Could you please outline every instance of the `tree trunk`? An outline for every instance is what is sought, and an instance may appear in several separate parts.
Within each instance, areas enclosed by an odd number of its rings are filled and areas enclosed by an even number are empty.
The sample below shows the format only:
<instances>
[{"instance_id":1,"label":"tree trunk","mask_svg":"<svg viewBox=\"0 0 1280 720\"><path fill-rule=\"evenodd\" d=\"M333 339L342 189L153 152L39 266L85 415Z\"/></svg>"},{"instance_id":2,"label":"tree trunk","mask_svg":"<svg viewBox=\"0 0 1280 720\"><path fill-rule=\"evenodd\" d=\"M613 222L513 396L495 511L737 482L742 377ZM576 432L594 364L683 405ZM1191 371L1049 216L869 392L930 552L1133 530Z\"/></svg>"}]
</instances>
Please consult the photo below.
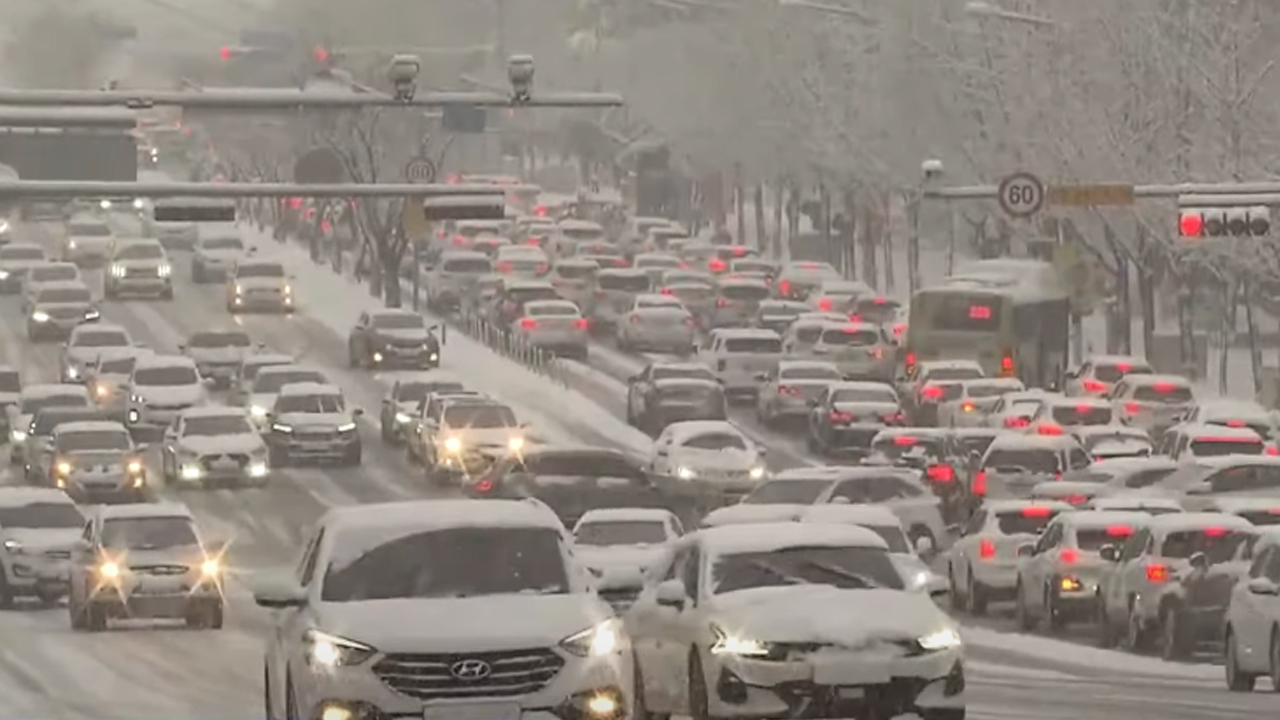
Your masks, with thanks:
<instances>
[{"instance_id":1,"label":"tree trunk","mask_svg":"<svg viewBox=\"0 0 1280 720\"><path fill-rule=\"evenodd\" d=\"M863 219L859 235L862 243L862 275L864 280L871 288L879 288L878 278L877 251L879 232L879 224L873 199L863 204Z\"/></svg>"},{"instance_id":2,"label":"tree trunk","mask_svg":"<svg viewBox=\"0 0 1280 720\"><path fill-rule=\"evenodd\" d=\"M736 217L736 243L741 244L746 244L746 222L745 199L746 199L742 166L735 163L734 172L734 198Z\"/></svg>"},{"instance_id":3,"label":"tree trunk","mask_svg":"<svg viewBox=\"0 0 1280 720\"><path fill-rule=\"evenodd\" d=\"M1142 321L1143 353L1149 360L1154 348L1154 341L1156 318L1155 286L1156 278L1151 264L1154 260L1146 238L1145 226L1139 224L1136 235L1140 261L1136 271Z\"/></svg>"},{"instance_id":4,"label":"tree trunk","mask_svg":"<svg viewBox=\"0 0 1280 720\"><path fill-rule=\"evenodd\" d=\"M770 243L770 234L766 226L766 210L764 202L764 189L762 183L756 182L753 192L754 220L756 231L756 247L763 254Z\"/></svg>"},{"instance_id":5,"label":"tree trunk","mask_svg":"<svg viewBox=\"0 0 1280 720\"><path fill-rule=\"evenodd\" d=\"M1238 281L1233 280L1223 283L1224 318L1225 326L1222 333L1221 350L1218 360L1218 378L1219 392L1223 395L1228 394L1228 360L1233 343L1238 314L1238 299L1239 285Z\"/></svg>"},{"instance_id":6,"label":"tree trunk","mask_svg":"<svg viewBox=\"0 0 1280 720\"><path fill-rule=\"evenodd\" d=\"M1247 281L1243 281L1241 289L1241 293L1245 311L1245 318L1255 397L1259 396L1262 390L1262 366L1263 362L1261 349L1259 343L1257 324L1254 308L1254 299L1251 286Z\"/></svg>"},{"instance_id":7,"label":"tree trunk","mask_svg":"<svg viewBox=\"0 0 1280 720\"><path fill-rule=\"evenodd\" d=\"M895 289L895 276L896 272L893 254L891 210L891 194L885 193L879 196L878 208L882 219L878 234L878 244L882 250L884 262L884 285L883 289L886 294L892 294Z\"/></svg>"},{"instance_id":8,"label":"tree trunk","mask_svg":"<svg viewBox=\"0 0 1280 720\"><path fill-rule=\"evenodd\" d=\"M779 260L782 256L781 248L784 241L784 212L787 195L784 181L780 177L777 181L773 217L775 229L770 241L769 256Z\"/></svg>"},{"instance_id":9,"label":"tree trunk","mask_svg":"<svg viewBox=\"0 0 1280 720\"><path fill-rule=\"evenodd\" d=\"M1177 299L1176 310L1180 342L1180 357L1182 372L1189 378L1196 379L1198 375L1198 366L1196 362L1195 343L1194 310L1193 303L1195 294L1193 285L1189 276L1183 275L1177 278Z\"/></svg>"},{"instance_id":10,"label":"tree trunk","mask_svg":"<svg viewBox=\"0 0 1280 720\"><path fill-rule=\"evenodd\" d=\"M389 251L381 254L382 262L382 275L385 279L383 291L384 305L389 308L401 308L403 304L402 293L402 287L399 274L400 254ZM397 243L397 239L386 237L387 244Z\"/></svg>"}]
</instances>

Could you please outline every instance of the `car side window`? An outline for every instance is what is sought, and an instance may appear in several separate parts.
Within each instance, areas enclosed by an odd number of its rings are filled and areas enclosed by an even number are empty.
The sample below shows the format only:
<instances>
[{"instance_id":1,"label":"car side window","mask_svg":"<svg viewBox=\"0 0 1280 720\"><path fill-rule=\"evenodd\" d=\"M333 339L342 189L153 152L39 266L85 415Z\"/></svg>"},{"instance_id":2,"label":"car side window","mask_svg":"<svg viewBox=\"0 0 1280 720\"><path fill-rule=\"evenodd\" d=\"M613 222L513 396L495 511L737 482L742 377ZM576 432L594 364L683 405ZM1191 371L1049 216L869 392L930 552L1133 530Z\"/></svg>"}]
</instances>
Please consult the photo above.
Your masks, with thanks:
<instances>
[{"instance_id":1,"label":"car side window","mask_svg":"<svg viewBox=\"0 0 1280 720\"><path fill-rule=\"evenodd\" d=\"M1248 577L1253 578L1263 577L1268 564L1275 554L1276 546L1272 545L1257 553L1248 571Z\"/></svg>"},{"instance_id":2,"label":"car side window","mask_svg":"<svg viewBox=\"0 0 1280 720\"><path fill-rule=\"evenodd\" d=\"M82 533L81 540L92 543L94 536L94 524L93 520L89 520L86 524Z\"/></svg>"},{"instance_id":3,"label":"car side window","mask_svg":"<svg viewBox=\"0 0 1280 720\"><path fill-rule=\"evenodd\" d=\"M872 492L869 482L864 480L845 480L837 484L830 496L829 503L840 497L846 499L852 504L863 504L871 502Z\"/></svg>"},{"instance_id":4,"label":"car side window","mask_svg":"<svg viewBox=\"0 0 1280 720\"><path fill-rule=\"evenodd\" d=\"M682 571L682 580L689 597L695 601L699 598L701 570L700 561L700 552L696 545L689 548Z\"/></svg>"},{"instance_id":5,"label":"car side window","mask_svg":"<svg viewBox=\"0 0 1280 720\"><path fill-rule=\"evenodd\" d=\"M1063 526L1059 523L1054 523L1043 533L1037 542L1034 549L1034 554L1039 555L1058 546L1063 536Z\"/></svg>"},{"instance_id":6,"label":"car side window","mask_svg":"<svg viewBox=\"0 0 1280 720\"><path fill-rule=\"evenodd\" d=\"M314 577L315 572L318 560L319 548L324 536L324 529L321 527L312 540L303 556L299 567L298 578L300 584L305 587L309 585Z\"/></svg>"},{"instance_id":7,"label":"car side window","mask_svg":"<svg viewBox=\"0 0 1280 720\"><path fill-rule=\"evenodd\" d=\"M1089 466L1092 461L1086 452L1080 448L1073 448L1068 452L1067 463L1067 470L1078 470Z\"/></svg>"},{"instance_id":8,"label":"car side window","mask_svg":"<svg viewBox=\"0 0 1280 720\"><path fill-rule=\"evenodd\" d=\"M987 511L981 509L973 513L968 522L965 526L962 532L962 536L970 536L980 533L986 525L987 517Z\"/></svg>"},{"instance_id":9,"label":"car side window","mask_svg":"<svg viewBox=\"0 0 1280 720\"><path fill-rule=\"evenodd\" d=\"M1269 557L1263 569L1263 575L1268 579L1274 583L1280 584L1280 546L1273 545L1269 549Z\"/></svg>"},{"instance_id":10,"label":"car side window","mask_svg":"<svg viewBox=\"0 0 1280 720\"><path fill-rule=\"evenodd\" d=\"M1085 363L1080 366L1076 373L1078 377L1092 377L1093 369L1091 362L1086 361Z\"/></svg>"},{"instance_id":11,"label":"car side window","mask_svg":"<svg viewBox=\"0 0 1280 720\"><path fill-rule=\"evenodd\" d=\"M1133 534L1123 548L1120 558L1121 562L1133 559L1141 555L1142 551L1148 540L1150 535L1150 531L1144 528Z\"/></svg>"}]
</instances>

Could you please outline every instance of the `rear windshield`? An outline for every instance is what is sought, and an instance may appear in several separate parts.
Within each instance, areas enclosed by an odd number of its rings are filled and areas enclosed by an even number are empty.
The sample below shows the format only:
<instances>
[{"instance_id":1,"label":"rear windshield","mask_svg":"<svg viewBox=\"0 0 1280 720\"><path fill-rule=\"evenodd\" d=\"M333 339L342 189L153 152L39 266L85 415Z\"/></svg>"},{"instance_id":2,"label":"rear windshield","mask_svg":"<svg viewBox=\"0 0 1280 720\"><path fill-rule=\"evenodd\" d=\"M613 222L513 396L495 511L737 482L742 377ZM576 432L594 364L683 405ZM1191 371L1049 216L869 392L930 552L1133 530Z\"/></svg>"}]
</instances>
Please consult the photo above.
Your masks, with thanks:
<instances>
[{"instance_id":1,"label":"rear windshield","mask_svg":"<svg viewBox=\"0 0 1280 720\"><path fill-rule=\"evenodd\" d=\"M1280 507L1267 510L1255 510L1238 512L1237 514L1251 523L1256 526L1263 527L1267 526L1280 525Z\"/></svg>"},{"instance_id":2,"label":"rear windshield","mask_svg":"<svg viewBox=\"0 0 1280 720\"><path fill-rule=\"evenodd\" d=\"M71 224L68 231L71 236L88 237L106 237L111 235L111 229L105 224L78 223Z\"/></svg>"},{"instance_id":3,"label":"rear windshield","mask_svg":"<svg viewBox=\"0 0 1280 720\"><path fill-rule=\"evenodd\" d=\"M659 380L677 378L692 378L716 381L716 377L710 369L701 365L681 365L677 366L662 366L654 367L652 371L652 380Z\"/></svg>"},{"instance_id":4,"label":"rear windshield","mask_svg":"<svg viewBox=\"0 0 1280 720\"><path fill-rule=\"evenodd\" d=\"M1081 550L1088 551L1096 551L1107 545L1119 545L1123 543L1132 535L1134 528L1123 525L1117 525L1112 527L1100 528L1076 528L1077 547Z\"/></svg>"},{"instance_id":5,"label":"rear windshield","mask_svg":"<svg viewBox=\"0 0 1280 720\"><path fill-rule=\"evenodd\" d=\"M792 367L781 370L779 374L780 379L784 381L791 380L821 380L840 381L843 376L835 367L808 366L810 367Z\"/></svg>"},{"instance_id":6,"label":"rear windshield","mask_svg":"<svg viewBox=\"0 0 1280 720\"><path fill-rule=\"evenodd\" d=\"M795 329L794 334L795 340L802 343L813 344L817 343L822 333L822 328L814 326L803 326Z\"/></svg>"},{"instance_id":7,"label":"rear windshield","mask_svg":"<svg viewBox=\"0 0 1280 720\"><path fill-rule=\"evenodd\" d=\"M689 284L671 288L671 292L674 296L683 300L695 302L709 298L713 294L713 289L708 286Z\"/></svg>"},{"instance_id":8,"label":"rear windshield","mask_svg":"<svg viewBox=\"0 0 1280 720\"><path fill-rule=\"evenodd\" d=\"M1112 408L1104 406L1081 405L1077 407L1055 407L1052 412L1053 420L1062 425L1104 425L1112 422Z\"/></svg>"},{"instance_id":9,"label":"rear windshield","mask_svg":"<svg viewBox=\"0 0 1280 720\"><path fill-rule=\"evenodd\" d=\"M877 298L871 299L860 299L854 304L853 312L864 321L873 323L882 324L892 321L898 313L899 305L894 301Z\"/></svg>"},{"instance_id":10,"label":"rear windshield","mask_svg":"<svg viewBox=\"0 0 1280 720\"><path fill-rule=\"evenodd\" d=\"M195 367L178 365L136 369L133 375L133 384L137 386L160 386L171 387L195 385L201 381Z\"/></svg>"},{"instance_id":11,"label":"rear windshield","mask_svg":"<svg viewBox=\"0 0 1280 720\"><path fill-rule=\"evenodd\" d=\"M41 248L33 246L10 246L0 250L0 260L40 260L44 259L44 253Z\"/></svg>"},{"instance_id":12,"label":"rear windshield","mask_svg":"<svg viewBox=\"0 0 1280 720\"><path fill-rule=\"evenodd\" d=\"M793 480L778 480L764 483L757 488L741 502L745 504L813 504L823 492L827 488L831 485L831 481L822 479L797 479Z\"/></svg>"},{"instance_id":13,"label":"rear windshield","mask_svg":"<svg viewBox=\"0 0 1280 720\"><path fill-rule=\"evenodd\" d=\"M578 544L592 546L642 545L659 544L666 541L666 524L660 520L633 520L629 521L590 522L580 525L575 531L575 539Z\"/></svg>"},{"instance_id":14,"label":"rear windshield","mask_svg":"<svg viewBox=\"0 0 1280 720\"><path fill-rule=\"evenodd\" d=\"M106 360L102 360L99 365L98 372L104 374L131 374L138 358L135 356L119 358Z\"/></svg>"},{"instance_id":15,"label":"rear windshield","mask_svg":"<svg viewBox=\"0 0 1280 720\"><path fill-rule=\"evenodd\" d=\"M1097 379L1103 382L1110 383L1114 383L1127 375L1139 375L1152 374L1152 369L1144 367L1134 367L1126 365L1098 365L1095 369L1094 374Z\"/></svg>"},{"instance_id":16,"label":"rear windshield","mask_svg":"<svg viewBox=\"0 0 1280 720\"><path fill-rule=\"evenodd\" d=\"M55 407L88 407L88 398L82 394L68 394L28 398L22 401L20 410L21 414L28 414L33 415L41 409Z\"/></svg>"},{"instance_id":17,"label":"rear windshield","mask_svg":"<svg viewBox=\"0 0 1280 720\"><path fill-rule=\"evenodd\" d=\"M1176 559L1186 559L1197 553L1204 553L1211 565L1231 560L1240 544L1253 535L1251 534L1219 527L1206 528L1169 533L1161 546L1160 553L1162 557Z\"/></svg>"},{"instance_id":18,"label":"rear windshield","mask_svg":"<svg viewBox=\"0 0 1280 720\"><path fill-rule=\"evenodd\" d=\"M1155 385L1134 388L1133 399L1142 402L1170 404L1190 403L1193 399L1191 388L1185 386L1167 385Z\"/></svg>"},{"instance_id":19,"label":"rear windshield","mask_svg":"<svg viewBox=\"0 0 1280 720\"><path fill-rule=\"evenodd\" d=\"M899 401L896 393L892 388L887 387L883 388L846 388L835 391L832 401L836 403L891 403L895 404Z\"/></svg>"},{"instance_id":20,"label":"rear windshield","mask_svg":"<svg viewBox=\"0 0 1280 720\"><path fill-rule=\"evenodd\" d=\"M251 343L249 336L243 332L230 331L226 332L202 332L192 335L189 341L189 346L195 348L249 347Z\"/></svg>"},{"instance_id":21,"label":"rear windshield","mask_svg":"<svg viewBox=\"0 0 1280 720\"><path fill-rule=\"evenodd\" d=\"M528 287L526 288L518 288L510 290L508 294L512 299L518 303L523 303L541 300L554 300L560 297L553 287Z\"/></svg>"},{"instance_id":22,"label":"rear windshield","mask_svg":"<svg viewBox=\"0 0 1280 720\"><path fill-rule=\"evenodd\" d=\"M1206 437L1192 440L1190 448L1195 457L1209 457L1229 455L1261 455L1264 451L1264 442L1260 439L1238 438L1220 438Z\"/></svg>"},{"instance_id":23,"label":"rear windshield","mask_svg":"<svg viewBox=\"0 0 1280 720\"><path fill-rule=\"evenodd\" d=\"M980 379L984 377L983 371L976 367L954 366L952 367L939 367L929 369L927 373L927 379L931 381L956 380L965 380Z\"/></svg>"},{"instance_id":24,"label":"rear windshield","mask_svg":"<svg viewBox=\"0 0 1280 720\"><path fill-rule=\"evenodd\" d=\"M1027 449L998 449L991 451L982 465L986 469L1012 473L1018 472L1051 474L1061 471L1059 453L1050 449L1025 448Z\"/></svg>"},{"instance_id":25,"label":"rear windshield","mask_svg":"<svg viewBox=\"0 0 1280 720\"><path fill-rule=\"evenodd\" d=\"M1016 386L1000 385L981 385L975 384L967 386L967 395L971 398L989 398L1002 396L1019 390Z\"/></svg>"},{"instance_id":26,"label":"rear windshield","mask_svg":"<svg viewBox=\"0 0 1280 720\"><path fill-rule=\"evenodd\" d=\"M58 265L33 268L30 273L32 279L42 282L76 280L79 276L79 271L75 266L67 265Z\"/></svg>"},{"instance_id":27,"label":"rear windshield","mask_svg":"<svg viewBox=\"0 0 1280 720\"><path fill-rule=\"evenodd\" d=\"M870 329L851 330L828 330L822 331L821 342L826 345L857 347L865 347L872 346L878 343L880 338L878 333Z\"/></svg>"},{"instance_id":28,"label":"rear windshield","mask_svg":"<svg viewBox=\"0 0 1280 720\"><path fill-rule=\"evenodd\" d=\"M320 372L309 370L295 370L291 371L272 372L266 373L259 372L254 382L252 392L256 394L267 393L276 393L285 385L295 383L326 383L327 379Z\"/></svg>"},{"instance_id":29,"label":"rear windshield","mask_svg":"<svg viewBox=\"0 0 1280 720\"><path fill-rule=\"evenodd\" d=\"M236 270L236 276L243 278L277 278L284 277L286 273L280 264L268 263L252 264L238 266Z\"/></svg>"},{"instance_id":30,"label":"rear windshield","mask_svg":"<svg viewBox=\"0 0 1280 720\"><path fill-rule=\"evenodd\" d=\"M719 294L723 297L731 300L748 301L758 301L767 298L770 294L769 288L763 286L745 285L732 285L719 288Z\"/></svg>"},{"instance_id":31,"label":"rear windshield","mask_svg":"<svg viewBox=\"0 0 1280 720\"><path fill-rule=\"evenodd\" d=\"M31 434L38 435L50 435L55 428L64 423L94 420L107 420L106 415L96 410L88 409L78 410L69 410L42 412L38 413L32 423L30 430Z\"/></svg>"},{"instance_id":32,"label":"rear windshield","mask_svg":"<svg viewBox=\"0 0 1280 720\"><path fill-rule=\"evenodd\" d=\"M226 237L228 238L216 238L204 240L201 243L204 248L212 250L238 250L244 247L242 240L239 238Z\"/></svg>"},{"instance_id":33,"label":"rear windshield","mask_svg":"<svg viewBox=\"0 0 1280 720\"><path fill-rule=\"evenodd\" d=\"M596 279L601 290L608 290L637 293L648 292L651 282L649 276L644 274L636 275L602 274Z\"/></svg>"},{"instance_id":34,"label":"rear windshield","mask_svg":"<svg viewBox=\"0 0 1280 720\"><path fill-rule=\"evenodd\" d=\"M73 343L74 347L122 347L131 345L127 335L123 331L103 330L101 331L85 332L78 335Z\"/></svg>"},{"instance_id":35,"label":"rear windshield","mask_svg":"<svg viewBox=\"0 0 1280 720\"><path fill-rule=\"evenodd\" d=\"M598 266L588 265L560 265L555 267L554 273L562 278L573 279L587 278L599 271Z\"/></svg>"},{"instance_id":36,"label":"rear windshield","mask_svg":"<svg viewBox=\"0 0 1280 720\"><path fill-rule=\"evenodd\" d=\"M873 443L872 451L894 460L909 456L915 456L942 457L945 445L943 438L934 436L896 435L878 437Z\"/></svg>"},{"instance_id":37,"label":"rear windshield","mask_svg":"<svg viewBox=\"0 0 1280 720\"><path fill-rule=\"evenodd\" d=\"M577 317L581 314L575 305L568 303L562 304L549 304L531 305L526 308L526 314L530 316L548 316L571 317Z\"/></svg>"},{"instance_id":38,"label":"rear windshield","mask_svg":"<svg viewBox=\"0 0 1280 720\"><path fill-rule=\"evenodd\" d=\"M993 435L966 435L958 436L956 440L966 453L971 454L976 453L980 455L985 453L996 437Z\"/></svg>"},{"instance_id":39,"label":"rear windshield","mask_svg":"<svg viewBox=\"0 0 1280 720\"><path fill-rule=\"evenodd\" d=\"M639 257L635 259L634 267L639 268L675 268L680 267L682 263L678 258L657 256L652 256L648 257Z\"/></svg>"},{"instance_id":40,"label":"rear windshield","mask_svg":"<svg viewBox=\"0 0 1280 720\"><path fill-rule=\"evenodd\" d=\"M487 258L457 258L444 261L442 268L444 272L463 273L472 273L477 274L490 272L492 267L491 261Z\"/></svg>"},{"instance_id":41,"label":"rear windshield","mask_svg":"<svg viewBox=\"0 0 1280 720\"><path fill-rule=\"evenodd\" d=\"M89 303L92 299L89 289L75 288L60 288L44 290L39 293L37 300L37 304L82 303Z\"/></svg>"},{"instance_id":42,"label":"rear windshield","mask_svg":"<svg viewBox=\"0 0 1280 720\"><path fill-rule=\"evenodd\" d=\"M725 340L722 346L724 351L732 353L743 353L776 354L781 352L781 340L777 338L730 338Z\"/></svg>"},{"instance_id":43,"label":"rear windshield","mask_svg":"<svg viewBox=\"0 0 1280 720\"><path fill-rule=\"evenodd\" d=\"M997 522L1000 532L1007 535L1022 534L1039 534L1058 514L1058 510L1052 510L1047 513L1033 512L1028 514L1021 509L997 514Z\"/></svg>"},{"instance_id":44,"label":"rear windshield","mask_svg":"<svg viewBox=\"0 0 1280 720\"><path fill-rule=\"evenodd\" d=\"M664 386L657 388L659 403L674 404L692 402L706 402L719 397L720 387L702 383L690 383L684 384Z\"/></svg>"}]
</instances>

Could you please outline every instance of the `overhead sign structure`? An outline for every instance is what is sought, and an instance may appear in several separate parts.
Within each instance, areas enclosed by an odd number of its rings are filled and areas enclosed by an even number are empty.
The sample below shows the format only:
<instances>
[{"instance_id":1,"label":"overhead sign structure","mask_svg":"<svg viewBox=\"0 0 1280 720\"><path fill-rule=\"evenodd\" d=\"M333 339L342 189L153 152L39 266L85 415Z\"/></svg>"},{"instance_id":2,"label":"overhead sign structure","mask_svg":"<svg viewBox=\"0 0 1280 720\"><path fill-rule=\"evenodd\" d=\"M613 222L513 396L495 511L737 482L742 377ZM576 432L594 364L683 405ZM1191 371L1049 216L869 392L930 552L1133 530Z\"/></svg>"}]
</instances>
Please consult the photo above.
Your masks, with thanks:
<instances>
[{"instance_id":1,"label":"overhead sign structure","mask_svg":"<svg viewBox=\"0 0 1280 720\"><path fill-rule=\"evenodd\" d=\"M1049 205L1080 207L1129 206L1135 203L1135 193L1132 184L1105 184L1075 185L1049 187L1047 195Z\"/></svg>"},{"instance_id":2,"label":"overhead sign structure","mask_svg":"<svg viewBox=\"0 0 1280 720\"><path fill-rule=\"evenodd\" d=\"M1046 195L1044 184L1035 176L1029 173L1019 172L1005 177L1000 183L997 189L997 198L1001 208L1007 214L1016 218L1026 218L1035 215L1043 206Z\"/></svg>"},{"instance_id":3,"label":"overhead sign structure","mask_svg":"<svg viewBox=\"0 0 1280 720\"><path fill-rule=\"evenodd\" d=\"M425 238L429 236L432 222L473 219L478 220L494 220L506 218L506 199L504 194L485 193L469 195L459 194L411 199L403 205L401 221L403 230L408 238Z\"/></svg>"},{"instance_id":4,"label":"overhead sign structure","mask_svg":"<svg viewBox=\"0 0 1280 720\"><path fill-rule=\"evenodd\" d=\"M431 183L435 182L437 174L437 169L435 163L430 159L422 156L411 159L406 165L404 171L404 176L406 181L412 183Z\"/></svg>"}]
</instances>

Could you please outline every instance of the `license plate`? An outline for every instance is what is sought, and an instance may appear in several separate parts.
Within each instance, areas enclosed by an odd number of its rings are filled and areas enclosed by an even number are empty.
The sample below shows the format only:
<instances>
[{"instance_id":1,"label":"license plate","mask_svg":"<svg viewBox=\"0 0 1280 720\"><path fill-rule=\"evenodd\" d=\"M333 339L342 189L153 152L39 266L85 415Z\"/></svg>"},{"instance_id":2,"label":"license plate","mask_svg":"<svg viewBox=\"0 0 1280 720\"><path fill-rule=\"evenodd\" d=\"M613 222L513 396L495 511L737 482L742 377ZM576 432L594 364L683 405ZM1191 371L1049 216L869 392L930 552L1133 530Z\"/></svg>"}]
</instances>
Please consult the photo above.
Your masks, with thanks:
<instances>
[{"instance_id":1,"label":"license plate","mask_svg":"<svg viewBox=\"0 0 1280 720\"><path fill-rule=\"evenodd\" d=\"M320 442L312 442L308 443L302 443L301 446L303 450L308 451L323 452L329 450L330 446L328 443Z\"/></svg>"},{"instance_id":2,"label":"license plate","mask_svg":"<svg viewBox=\"0 0 1280 720\"><path fill-rule=\"evenodd\" d=\"M835 692L840 700L860 700L865 698L866 693L864 688L860 687L838 687Z\"/></svg>"},{"instance_id":3,"label":"license plate","mask_svg":"<svg viewBox=\"0 0 1280 720\"><path fill-rule=\"evenodd\" d=\"M216 469L227 471L239 470L239 465L236 461L230 460L224 460L213 464Z\"/></svg>"},{"instance_id":4,"label":"license plate","mask_svg":"<svg viewBox=\"0 0 1280 720\"><path fill-rule=\"evenodd\" d=\"M814 659L814 680L816 684L833 686L878 684L890 682L890 674L888 663L867 658L833 656L833 657Z\"/></svg>"},{"instance_id":5,"label":"license plate","mask_svg":"<svg viewBox=\"0 0 1280 720\"><path fill-rule=\"evenodd\" d=\"M520 704L508 702L441 702L429 704L424 707L423 716L424 720L519 720L521 713Z\"/></svg>"}]
</instances>

